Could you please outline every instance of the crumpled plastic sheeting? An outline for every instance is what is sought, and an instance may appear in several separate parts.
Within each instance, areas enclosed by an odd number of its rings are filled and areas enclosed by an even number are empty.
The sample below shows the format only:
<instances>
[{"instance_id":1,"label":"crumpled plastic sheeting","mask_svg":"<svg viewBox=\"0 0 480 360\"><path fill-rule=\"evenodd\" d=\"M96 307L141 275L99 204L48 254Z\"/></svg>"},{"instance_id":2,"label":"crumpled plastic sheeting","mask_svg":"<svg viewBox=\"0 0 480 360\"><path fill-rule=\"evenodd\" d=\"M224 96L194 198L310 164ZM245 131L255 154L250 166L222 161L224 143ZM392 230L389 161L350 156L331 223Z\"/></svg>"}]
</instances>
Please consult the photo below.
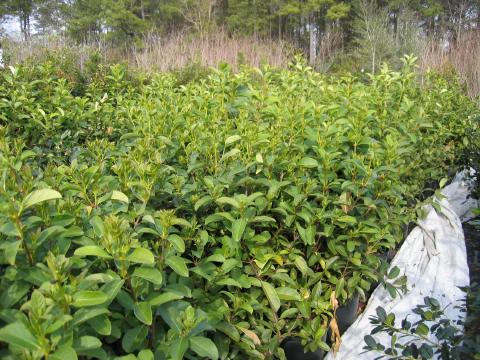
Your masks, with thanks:
<instances>
[{"instance_id":1,"label":"crumpled plastic sheeting","mask_svg":"<svg viewBox=\"0 0 480 360\"><path fill-rule=\"evenodd\" d=\"M373 292L366 306L364 311L342 336L342 341L339 351L334 355L331 351L325 359L347 360L352 359L374 359L378 353L362 350L365 346L364 337L371 334L373 327L368 318L376 315L376 308L381 306L389 313L394 313L396 318L396 325L400 325L402 319L407 317L412 324L420 318L410 310L424 303L424 296L435 297L444 307L448 305L444 314L450 319L455 320L460 319L464 320L465 314L455 307L466 295L458 288L469 286L469 271L461 219L468 214L470 210L478 205L477 201L469 197L469 189L465 171L457 174L452 183L445 187L441 193L446 197L440 201L442 211L439 215L430 205L428 209L428 214L424 220L418 222L419 226L415 227L408 236L392 261L391 266L397 266L408 279L408 292L393 299L381 284ZM385 345L389 345L390 339L388 335L383 333L378 333L373 336Z\"/></svg>"}]
</instances>

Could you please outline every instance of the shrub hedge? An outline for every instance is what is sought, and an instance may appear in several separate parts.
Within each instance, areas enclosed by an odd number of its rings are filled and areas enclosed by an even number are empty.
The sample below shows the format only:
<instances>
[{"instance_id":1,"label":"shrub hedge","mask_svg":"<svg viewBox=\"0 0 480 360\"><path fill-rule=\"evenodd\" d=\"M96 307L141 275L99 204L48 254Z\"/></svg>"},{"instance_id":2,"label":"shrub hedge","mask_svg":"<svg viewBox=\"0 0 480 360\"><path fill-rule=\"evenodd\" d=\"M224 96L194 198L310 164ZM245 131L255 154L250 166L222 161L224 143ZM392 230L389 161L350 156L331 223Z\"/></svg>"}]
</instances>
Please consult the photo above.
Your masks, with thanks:
<instances>
[{"instance_id":1,"label":"shrub hedge","mask_svg":"<svg viewBox=\"0 0 480 360\"><path fill-rule=\"evenodd\" d=\"M395 247L403 238L403 226L413 219L413 213L426 185L469 161L464 155L476 150L480 113L455 83L433 74L420 86L409 57L398 73L385 68L377 75L361 80L352 76L326 78L300 63L287 70L245 68L237 74L226 68L214 70L207 77L181 86L173 74L131 79L121 66L113 66L88 84L82 96L72 95L73 84L48 63L7 69L0 73L0 342L0 356L5 359L72 359L76 358L121 359L254 359L285 358L279 344L288 336L299 336L307 349L328 348L323 338L329 325L335 330L334 307L358 292L363 296L382 275L378 254Z\"/></svg>"}]
</instances>

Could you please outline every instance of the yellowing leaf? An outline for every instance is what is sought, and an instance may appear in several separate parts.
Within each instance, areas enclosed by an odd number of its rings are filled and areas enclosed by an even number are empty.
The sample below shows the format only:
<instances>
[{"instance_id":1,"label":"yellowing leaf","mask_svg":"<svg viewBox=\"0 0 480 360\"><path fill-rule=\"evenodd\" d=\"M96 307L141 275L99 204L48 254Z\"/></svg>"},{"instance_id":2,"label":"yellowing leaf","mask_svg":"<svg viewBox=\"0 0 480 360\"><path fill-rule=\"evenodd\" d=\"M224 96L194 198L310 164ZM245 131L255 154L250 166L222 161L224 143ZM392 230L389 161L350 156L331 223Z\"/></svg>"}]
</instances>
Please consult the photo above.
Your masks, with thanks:
<instances>
[{"instance_id":1,"label":"yellowing leaf","mask_svg":"<svg viewBox=\"0 0 480 360\"><path fill-rule=\"evenodd\" d=\"M261 345L261 341L260 339L256 334L256 333L248 329L240 327L238 327L239 330L243 332L246 336L252 340L255 345Z\"/></svg>"},{"instance_id":2,"label":"yellowing leaf","mask_svg":"<svg viewBox=\"0 0 480 360\"><path fill-rule=\"evenodd\" d=\"M339 350L341 343L341 338L340 333L337 322L335 317L333 318L332 318L329 325L331 330L332 347L334 352L336 352Z\"/></svg>"}]
</instances>

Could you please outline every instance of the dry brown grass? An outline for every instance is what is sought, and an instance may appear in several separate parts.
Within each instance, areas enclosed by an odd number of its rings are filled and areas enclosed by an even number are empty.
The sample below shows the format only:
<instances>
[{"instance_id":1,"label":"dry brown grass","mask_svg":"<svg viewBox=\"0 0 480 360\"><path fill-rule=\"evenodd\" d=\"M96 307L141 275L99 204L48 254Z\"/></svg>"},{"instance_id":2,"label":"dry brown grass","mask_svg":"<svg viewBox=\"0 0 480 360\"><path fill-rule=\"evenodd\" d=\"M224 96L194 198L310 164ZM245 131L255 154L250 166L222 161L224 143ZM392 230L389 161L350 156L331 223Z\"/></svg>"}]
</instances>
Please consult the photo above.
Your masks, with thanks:
<instances>
[{"instance_id":1,"label":"dry brown grass","mask_svg":"<svg viewBox=\"0 0 480 360\"><path fill-rule=\"evenodd\" d=\"M153 34L146 35L141 46L135 45L129 48L121 49L111 46L103 40L88 41L81 45L61 37L53 37L33 38L27 42L13 40L5 41L6 62L13 65L27 60L39 62L51 56L62 56L73 53L81 69L93 53L99 54L105 62L123 62L129 64L131 67L145 71L166 71L180 69L190 64L194 63L204 66L216 66L223 61L236 67L241 64L246 64L258 67L263 64L282 67L287 66L291 54L289 46L285 42L242 36L228 36L224 31L220 30L201 36L197 36L181 33L164 36Z\"/></svg>"},{"instance_id":2,"label":"dry brown grass","mask_svg":"<svg viewBox=\"0 0 480 360\"><path fill-rule=\"evenodd\" d=\"M314 65L315 70L320 72L327 73L331 68L335 60L337 55L342 52L342 34L338 31L333 30L327 32L320 37L317 50L317 57L316 61Z\"/></svg>"},{"instance_id":3,"label":"dry brown grass","mask_svg":"<svg viewBox=\"0 0 480 360\"><path fill-rule=\"evenodd\" d=\"M225 62L235 66L242 64L246 64L258 67L263 64L282 67L288 64L290 53L289 46L283 42L244 36L229 36L221 30L200 37L181 33L163 37L152 33L146 37L142 49L137 49L132 52L135 67L145 70L167 71L182 68L193 62L206 66L217 66L220 62Z\"/></svg>"},{"instance_id":4,"label":"dry brown grass","mask_svg":"<svg viewBox=\"0 0 480 360\"><path fill-rule=\"evenodd\" d=\"M472 98L476 98L480 96L480 30L471 30L473 31L464 32L453 42L448 46L440 44L438 41L428 41L421 51L419 63L421 71L436 70L442 72L448 72L454 70L466 86L467 92Z\"/></svg>"},{"instance_id":5,"label":"dry brown grass","mask_svg":"<svg viewBox=\"0 0 480 360\"><path fill-rule=\"evenodd\" d=\"M51 37L34 37L27 41L15 39L8 39L3 42L5 61L7 65L13 65L25 62L40 63L48 59L53 58L59 60L73 55L79 67L83 70L84 65L94 53L99 54L104 62L106 62L114 57L118 57L121 52L109 46L104 41L90 41L84 44L75 43L65 37L53 36Z\"/></svg>"},{"instance_id":6,"label":"dry brown grass","mask_svg":"<svg viewBox=\"0 0 480 360\"><path fill-rule=\"evenodd\" d=\"M106 63L115 62L127 63L133 68L145 71L165 71L181 69L193 63L204 66L216 66L223 61L236 67L240 64L259 66L266 63L273 66L286 67L291 59L293 51L291 46L285 42L254 37L238 36L228 36L222 29L218 29L203 36L180 33L164 36L150 34L145 37L141 46L119 49L102 40L88 41L84 44L77 44L63 37L33 38L29 42L11 40L3 42L6 65L15 64L28 60L32 62L40 62L46 58L71 56L82 70L94 52ZM469 95L474 98L480 96L480 30L463 31L456 40L447 46L440 41L418 39L419 66L422 73L430 69L449 73L453 68L465 84ZM333 32L322 38L319 44L318 60L314 67L319 71L327 72L335 60L335 56L341 51L341 39L337 33Z\"/></svg>"}]
</instances>

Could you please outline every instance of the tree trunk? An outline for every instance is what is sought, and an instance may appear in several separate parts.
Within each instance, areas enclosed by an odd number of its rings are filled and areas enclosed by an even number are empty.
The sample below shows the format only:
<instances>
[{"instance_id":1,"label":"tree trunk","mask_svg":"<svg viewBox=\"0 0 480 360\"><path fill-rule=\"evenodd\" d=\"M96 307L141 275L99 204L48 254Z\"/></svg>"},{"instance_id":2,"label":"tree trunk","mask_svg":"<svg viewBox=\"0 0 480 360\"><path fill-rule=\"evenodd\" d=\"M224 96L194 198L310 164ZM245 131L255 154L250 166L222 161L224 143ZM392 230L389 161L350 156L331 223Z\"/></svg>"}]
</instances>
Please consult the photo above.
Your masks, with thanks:
<instances>
[{"instance_id":1,"label":"tree trunk","mask_svg":"<svg viewBox=\"0 0 480 360\"><path fill-rule=\"evenodd\" d=\"M309 61L312 66L315 64L317 55L316 50L317 41L316 36L316 28L313 15L310 15L309 28Z\"/></svg>"},{"instance_id":2,"label":"tree trunk","mask_svg":"<svg viewBox=\"0 0 480 360\"><path fill-rule=\"evenodd\" d=\"M23 13L22 12L19 16L20 26L21 33L23 36L25 41L27 41L29 39L30 35L30 31L29 16Z\"/></svg>"},{"instance_id":3,"label":"tree trunk","mask_svg":"<svg viewBox=\"0 0 480 360\"><path fill-rule=\"evenodd\" d=\"M282 36L282 25L281 16L279 16L278 19L278 39L281 40Z\"/></svg>"}]
</instances>

